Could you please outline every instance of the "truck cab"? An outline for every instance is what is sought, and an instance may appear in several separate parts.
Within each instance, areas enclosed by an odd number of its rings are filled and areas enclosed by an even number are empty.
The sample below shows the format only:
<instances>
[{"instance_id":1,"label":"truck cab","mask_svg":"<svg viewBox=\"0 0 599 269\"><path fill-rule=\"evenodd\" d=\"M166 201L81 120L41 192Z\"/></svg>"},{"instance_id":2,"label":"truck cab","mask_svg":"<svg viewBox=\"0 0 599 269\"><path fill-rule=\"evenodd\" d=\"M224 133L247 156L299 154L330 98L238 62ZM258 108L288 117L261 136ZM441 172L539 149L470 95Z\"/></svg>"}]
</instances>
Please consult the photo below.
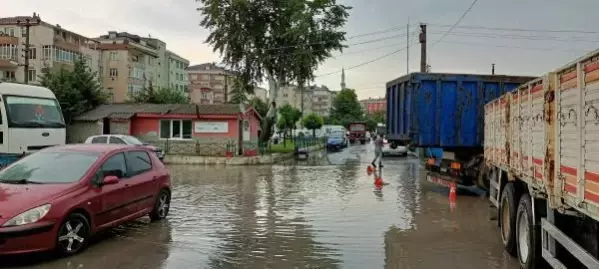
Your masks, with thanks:
<instances>
[{"instance_id":1,"label":"truck cab","mask_svg":"<svg viewBox=\"0 0 599 269\"><path fill-rule=\"evenodd\" d=\"M359 141L361 145L366 143L366 124L361 122L353 122L355 123L350 123L348 127L349 131L349 140L351 144L355 143Z\"/></svg>"}]
</instances>

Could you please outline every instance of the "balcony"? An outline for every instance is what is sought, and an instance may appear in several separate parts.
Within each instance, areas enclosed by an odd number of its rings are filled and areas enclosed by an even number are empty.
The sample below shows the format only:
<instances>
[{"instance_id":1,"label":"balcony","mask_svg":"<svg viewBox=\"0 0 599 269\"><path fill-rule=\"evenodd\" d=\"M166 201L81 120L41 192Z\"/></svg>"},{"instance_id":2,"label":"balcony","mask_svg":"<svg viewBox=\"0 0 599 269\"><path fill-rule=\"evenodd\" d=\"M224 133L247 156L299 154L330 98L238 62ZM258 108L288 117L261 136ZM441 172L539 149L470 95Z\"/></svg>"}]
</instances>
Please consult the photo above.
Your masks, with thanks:
<instances>
[{"instance_id":1,"label":"balcony","mask_svg":"<svg viewBox=\"0 0 599 269\"><path fill-rule=\"evenodd\" d=\"M19 41L17 37L8 36L6 35L2 35L4 36L0 36L0 45L13 45L17 46L19 43Z\"/></svg>"},{"instance_id":2,"label":"balcony","mask_svg":"<svg viewBox=\"0 0 599 269\"><path fill-rule=\"evenodd\" d=\"M17 68L18 67L18 63L16 61L12 60L4 59L0 59L0 69L3 70L13 70Z\"/></svg>"},{"instance_id":3,"label":"balcony","mask_svg":"<svg viewBox=\"0 0 599 269\"><path fill-rule=\"evenodd\" d=\"M53 44L55 47L62 48L62 49L74 52L76 52L80 53L81 51L80 46L77 44L69 42L63 38L59 36L55 36L53 40L54 41Z\"/></svg>"},{"instance_id":4,"label":"balcony","mask_svg":"<svg viewBox=\"0 0 599 269\"><path fill-rule=\"evenodd\" d=\"M130 49L133 49L145 54L149 55L155 58L158 58L158 54L157 50L154 49L137 43L131 42L126 42Z\"/></svg>"}]
</instances>

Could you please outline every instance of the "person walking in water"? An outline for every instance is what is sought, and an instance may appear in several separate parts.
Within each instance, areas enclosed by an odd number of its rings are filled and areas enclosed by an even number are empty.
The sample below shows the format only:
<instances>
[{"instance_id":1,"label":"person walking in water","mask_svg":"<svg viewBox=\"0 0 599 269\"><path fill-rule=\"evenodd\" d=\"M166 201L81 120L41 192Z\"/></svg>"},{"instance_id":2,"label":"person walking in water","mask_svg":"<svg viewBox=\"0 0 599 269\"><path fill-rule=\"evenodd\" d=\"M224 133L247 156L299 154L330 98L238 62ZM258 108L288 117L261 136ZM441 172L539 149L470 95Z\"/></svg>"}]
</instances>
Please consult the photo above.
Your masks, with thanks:
<instances>
[{"instance_id":1,"label":"person walking in water","mask_svg":"<svg viewBox=\"0 0 599 269\"><path fill-rule=\"evenodd\" d=\"M384 142L383 137L380 135L382 134L377 134L374 142L375 146L375 156L371 164L376 168L377 167L376 164L377 159L378 159L379 165L379 167L383 168L382 161L382 150Z\"/></svg>"}]
</instances>

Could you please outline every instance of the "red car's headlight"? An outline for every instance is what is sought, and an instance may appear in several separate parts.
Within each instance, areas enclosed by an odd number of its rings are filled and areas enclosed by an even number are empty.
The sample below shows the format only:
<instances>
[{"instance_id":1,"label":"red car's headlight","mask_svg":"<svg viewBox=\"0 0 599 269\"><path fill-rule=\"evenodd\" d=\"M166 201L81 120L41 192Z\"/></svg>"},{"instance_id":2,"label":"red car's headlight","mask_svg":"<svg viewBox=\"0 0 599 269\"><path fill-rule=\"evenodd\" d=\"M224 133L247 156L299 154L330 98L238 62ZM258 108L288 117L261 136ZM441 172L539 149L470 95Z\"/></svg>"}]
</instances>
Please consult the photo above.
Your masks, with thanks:
<instances>
[{"instance_id":1,"label":"red car's headlight","mask_svg":"<svg viewBox=\"0 0 599 269\"><path fill-rule=\"evenodd\" d=\"M24 225L34 223L38 221L44 217L49 211L51 207L50 203L40 206L28 210L14 217L5 223L4 222L3 227L16 226Z\"/></svg>"}]
</instances>

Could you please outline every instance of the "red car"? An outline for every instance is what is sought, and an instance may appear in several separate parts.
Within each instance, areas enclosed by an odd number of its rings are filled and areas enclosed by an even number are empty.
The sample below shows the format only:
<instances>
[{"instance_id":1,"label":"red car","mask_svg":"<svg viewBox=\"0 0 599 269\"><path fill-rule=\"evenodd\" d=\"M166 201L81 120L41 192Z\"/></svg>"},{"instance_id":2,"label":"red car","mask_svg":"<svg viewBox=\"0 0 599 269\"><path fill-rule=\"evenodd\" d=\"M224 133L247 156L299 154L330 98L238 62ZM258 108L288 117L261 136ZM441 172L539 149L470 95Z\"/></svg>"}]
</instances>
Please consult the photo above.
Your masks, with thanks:
<instances>
[{"instance_id":1,"label":"red car","mask_svg":"<svg viewBox=\"0 0 599 269\"><path fill-rule=\"evenodd\" d=\"M100 230L111 227L148 215L153 220L160 220L166 218L169 212L171 193L169 172L149 148L135 146L86 144L58 146L44 149L21 159L0 172L0 254L20 254L40 251L55 250L64 255L72 255L83 251L91 236Z\"/></svg>"}]
</instances>

